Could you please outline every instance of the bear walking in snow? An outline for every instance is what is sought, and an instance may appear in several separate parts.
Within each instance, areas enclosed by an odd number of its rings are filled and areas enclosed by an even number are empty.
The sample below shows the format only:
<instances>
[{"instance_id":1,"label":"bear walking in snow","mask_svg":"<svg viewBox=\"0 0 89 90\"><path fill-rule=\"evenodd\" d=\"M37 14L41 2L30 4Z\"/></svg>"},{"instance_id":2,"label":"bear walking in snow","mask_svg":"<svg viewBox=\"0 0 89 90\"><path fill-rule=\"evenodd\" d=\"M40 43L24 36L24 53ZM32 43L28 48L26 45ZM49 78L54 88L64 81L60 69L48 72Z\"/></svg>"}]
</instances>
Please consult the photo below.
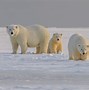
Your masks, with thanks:
<instances>
[{"instance_id":1,"label":"bear walking in snow","mask_svg":"<svg viewBox=\"0 0 89 90\"><path fill-rule=\"evenodd\" d=\"M71 60L83 60L87 59L88 53L87 54L88 50L87 52L89 46L86 44L88 44L87 39L82 36L83 35L77 34L73 34L70 38L68 44L69 58Z\"/></svg>"},{"instance_id":2,"label":"bear walking in snow","mask_svg":"<svg viewBox=\"0 0 89 90\"><path fill-rule=\"evenodd\" d=\"M52 37L49 42L48 49L48 53L52 53L59 54L57 53L62 52L62 34L54 33Z\"/></svg>"},{"instance_id":3,"label":"bear walking in snow","mask_svg":"<svg viewBox=\"0 0 89 90\"><path fill-rule=\"evenodd\" d=\"M8 26L7 27L7 31L10 37L12 45L13 53L16 54L17 52L18 47L20 44L21 49L21 53L24 54L26 53L28 47L36 47L36 53L39 54L43 53L47 53L49 39L50 37L50 33L49 35L48 29L43 26L39 25L33 25L28 27L24 27L20 25L10 25Z\"/></svg>"}]
</instances>

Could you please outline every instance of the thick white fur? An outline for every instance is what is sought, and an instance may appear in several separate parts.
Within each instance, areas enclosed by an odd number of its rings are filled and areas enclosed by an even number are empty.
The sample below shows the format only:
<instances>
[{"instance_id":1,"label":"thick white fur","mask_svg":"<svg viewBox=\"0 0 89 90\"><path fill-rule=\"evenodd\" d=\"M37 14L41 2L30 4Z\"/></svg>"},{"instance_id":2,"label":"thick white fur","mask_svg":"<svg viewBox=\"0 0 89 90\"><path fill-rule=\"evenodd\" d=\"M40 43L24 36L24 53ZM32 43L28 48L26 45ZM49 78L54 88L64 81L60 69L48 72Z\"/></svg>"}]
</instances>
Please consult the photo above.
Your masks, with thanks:
<instances>
[{"instance_id":1,"label":"thick white fur","mask_svg":"<svg viewBox=\"0 0 89 90\"><path fill-rule=\"evenodd\" d=\"M73 34L70 38L68 44L69 58L71 60L86 60L87 58L88 53L87 52L87 46L88 42L87 44L87 39L81 35L79 34Z\"/></svg>"},{"instance_id":2,"label":"thick white fur","mask_svg":"<svg viewBox=\"0 0 89 90\"><path fill-rule=\"evenodd\" d=\"M62 52L63 47L62 46L62 34L54 33L52 37L49 42L48 49L48 53L52 53L59 54L57 53Z\"/></svg>"},{"instance_id":3,"label":"thick white fur","mask_svg":"<svg viewBox=\"0 0 89 90\"><path fill-rule=\"evenodd\" d=\"M39 25L33 25L28 27L24 27L20 25L9 25L8 27L7 25L7 30L10 36L11 41L12 45L13 52L14 54L17 53L18 46L20 45L21 49L21 53L23 54L26 53L28 47L36 47L36 53L38 54L43 53L47 53L48 44L50 36L49 31L48 33L48 29L43 26ZM10 33L13 32L13 34Z\"/></svg>"}]
</instances>

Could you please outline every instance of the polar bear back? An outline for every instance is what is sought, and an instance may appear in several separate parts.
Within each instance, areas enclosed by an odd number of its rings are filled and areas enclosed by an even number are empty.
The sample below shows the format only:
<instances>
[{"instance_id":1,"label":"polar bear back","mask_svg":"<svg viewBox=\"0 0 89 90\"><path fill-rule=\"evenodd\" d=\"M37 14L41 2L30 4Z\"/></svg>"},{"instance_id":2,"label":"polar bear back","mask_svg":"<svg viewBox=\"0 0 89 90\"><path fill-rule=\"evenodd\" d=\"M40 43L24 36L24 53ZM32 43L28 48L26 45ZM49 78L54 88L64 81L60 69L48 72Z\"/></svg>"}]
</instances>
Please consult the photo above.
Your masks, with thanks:
<instances>
[{"instance_id":1,"label":"polar bear back","mask_svg":"<svg viewBox=\"0 0 89 90\"><path fill-rule=\"evenodd\" d=\"M49 33L47 28L43 27L45 26L37 25L30 25L32 26L26 27L29 32L30 34L31 32L32 37L36 38L34 39L41 38L40 40L45 39L46 36L49 37L49 34L47 33ZM31 37L31 36L30 35L30 37Z\"/></svg>"},{"instance_id":2,"label":"polar bear back","mask_svg":"<svg viewBox=\"0 0 89 90\"><path fill-rule=\"evenodd\" d=\"M84 45L85 44L86 46L86 39L80 34L73 34L70 38L68 44L68 48L69 52L74 53L77 49L77 45L81 45L79 44Z\"/></svg>"},{"instance_id":3,"label":"polar bear back","mask_svg":"<svg viewBox=\"0 0 89 90\"><path fill-rule=\"evenodd\" d=\"M48 41L50 37L50 32L49 34L48 29L43 26L39 25L32 25L27 27L26 28L28 33L27 37L28 35L28 45L30 45L30 47L34 47L38 45L40 43L46 41Z\"/></svg>"},{"instance_id":4,"label":"polar bear back","mask_svg":"<svg viewBox=\"0 0 89 90\"><path fill-rule=\"evenodd\" d=\"M73 46L75 47L77 44L86 44L86 39L79 34L75 34L71 36L69 40L68 46L70 49L70 46L74 47ZM70 44L71 44L71 45L70 45Z\"/></svg>"}]
</instances>

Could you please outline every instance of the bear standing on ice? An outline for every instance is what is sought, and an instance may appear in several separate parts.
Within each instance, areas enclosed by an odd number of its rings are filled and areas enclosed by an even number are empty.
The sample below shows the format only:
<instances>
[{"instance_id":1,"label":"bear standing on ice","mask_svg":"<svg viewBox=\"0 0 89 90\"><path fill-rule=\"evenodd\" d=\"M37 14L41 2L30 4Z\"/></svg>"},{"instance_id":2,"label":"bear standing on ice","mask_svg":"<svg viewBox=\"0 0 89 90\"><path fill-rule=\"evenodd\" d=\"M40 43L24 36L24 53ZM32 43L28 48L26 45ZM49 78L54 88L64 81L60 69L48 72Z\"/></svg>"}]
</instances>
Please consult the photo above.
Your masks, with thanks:
<instances>
[{"instance_id":1,"label":"bear standing on ice","mask_svg":"<svg viewBox=\"0 0 89 90\"><path fill-rule=\"evenodd\" d=\"M73 34L70 38L68 44L69 58L71 60L83 60L87 59L87 50L88 44L87 46L87 41L82 35L78 34Z\"/></svg>"},{"instance_id":2,"label":"bear standing on ice","mask_svg":"<svg viewBox=\"0 0 89 90\"><path fill-rule=\"evenodd\" d=\"M62 34L54 33L52 37L49 42L48 51L48 53L52 53L59 54L57 53L62 52Z\"/></svg>"},{"instance_id":3,"label":"bear standing on ice","mask_svg":"<svg viewBox=\"0 0 89 90\"><path fill-rule=\"evenodd\" d=\"M27 28L20 25L11 25L7 26L7 31L10 37L12 45L13 53L14 54L18 53L17 52L18 47L20 44L21 49L21 53L24 54L26 53L28 47L36 47L36 53L39 54L43 53L47 53L49 39L50 37L50 33L49 35L48 29L43 26L39 25L36 25L30 26Z\"/></svg>"}]
</instances>

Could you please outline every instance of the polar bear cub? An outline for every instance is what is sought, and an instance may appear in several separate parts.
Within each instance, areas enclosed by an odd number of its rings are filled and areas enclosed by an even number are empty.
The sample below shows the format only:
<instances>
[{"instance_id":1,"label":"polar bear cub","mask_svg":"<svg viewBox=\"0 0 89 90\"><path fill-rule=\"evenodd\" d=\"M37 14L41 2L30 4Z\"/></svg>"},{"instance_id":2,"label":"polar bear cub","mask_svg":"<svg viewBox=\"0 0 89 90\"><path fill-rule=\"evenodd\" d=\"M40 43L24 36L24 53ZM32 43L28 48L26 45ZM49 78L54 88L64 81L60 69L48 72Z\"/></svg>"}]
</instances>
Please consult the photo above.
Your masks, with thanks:
<instances>
[{"instance_id":1,"label":"polar bear cub","mask_svg":"<svg viewBox=\"0 0 89 90\"><path fill-rule=\"evenodd\" d=\"M87 52L89 45L87 45L88 43L86 38L79 34L73 34L70 38L68 44L69 58L71 60L83 60L87 59Z\"/></svg>"},{"instance_id":2,"label":"polar bear cub","mask_svg":"<svg viewBox=\"0 0 89 90\"><path fill-rule=\"evenodd\" d=\"M48 51L48 53L52 53L59 54L57 53L62 52L62 34L56 33L55 32L49 42Z\"/></svg>"},{"instance_id":3,"label":"polar bear cub","mask_svg":"<svg viewBox=\"0 0 89 90\"><path fill-rule=\"evenodd\" d=\"M28 47L36 47L36 53L38 54L43 53L47 53L49 39L50 37L50 33L49 35L48 29L43 26L39 25L33 25L28 27L30 28L24 27L21 25L10 25L8 26L7 27L7 31L10 37L10 38L12 45L13 53L16 54L17 52L17 51L19 44L21 48L21 52L22 54L26 53Z\"/></svg>"}]
</instances>

